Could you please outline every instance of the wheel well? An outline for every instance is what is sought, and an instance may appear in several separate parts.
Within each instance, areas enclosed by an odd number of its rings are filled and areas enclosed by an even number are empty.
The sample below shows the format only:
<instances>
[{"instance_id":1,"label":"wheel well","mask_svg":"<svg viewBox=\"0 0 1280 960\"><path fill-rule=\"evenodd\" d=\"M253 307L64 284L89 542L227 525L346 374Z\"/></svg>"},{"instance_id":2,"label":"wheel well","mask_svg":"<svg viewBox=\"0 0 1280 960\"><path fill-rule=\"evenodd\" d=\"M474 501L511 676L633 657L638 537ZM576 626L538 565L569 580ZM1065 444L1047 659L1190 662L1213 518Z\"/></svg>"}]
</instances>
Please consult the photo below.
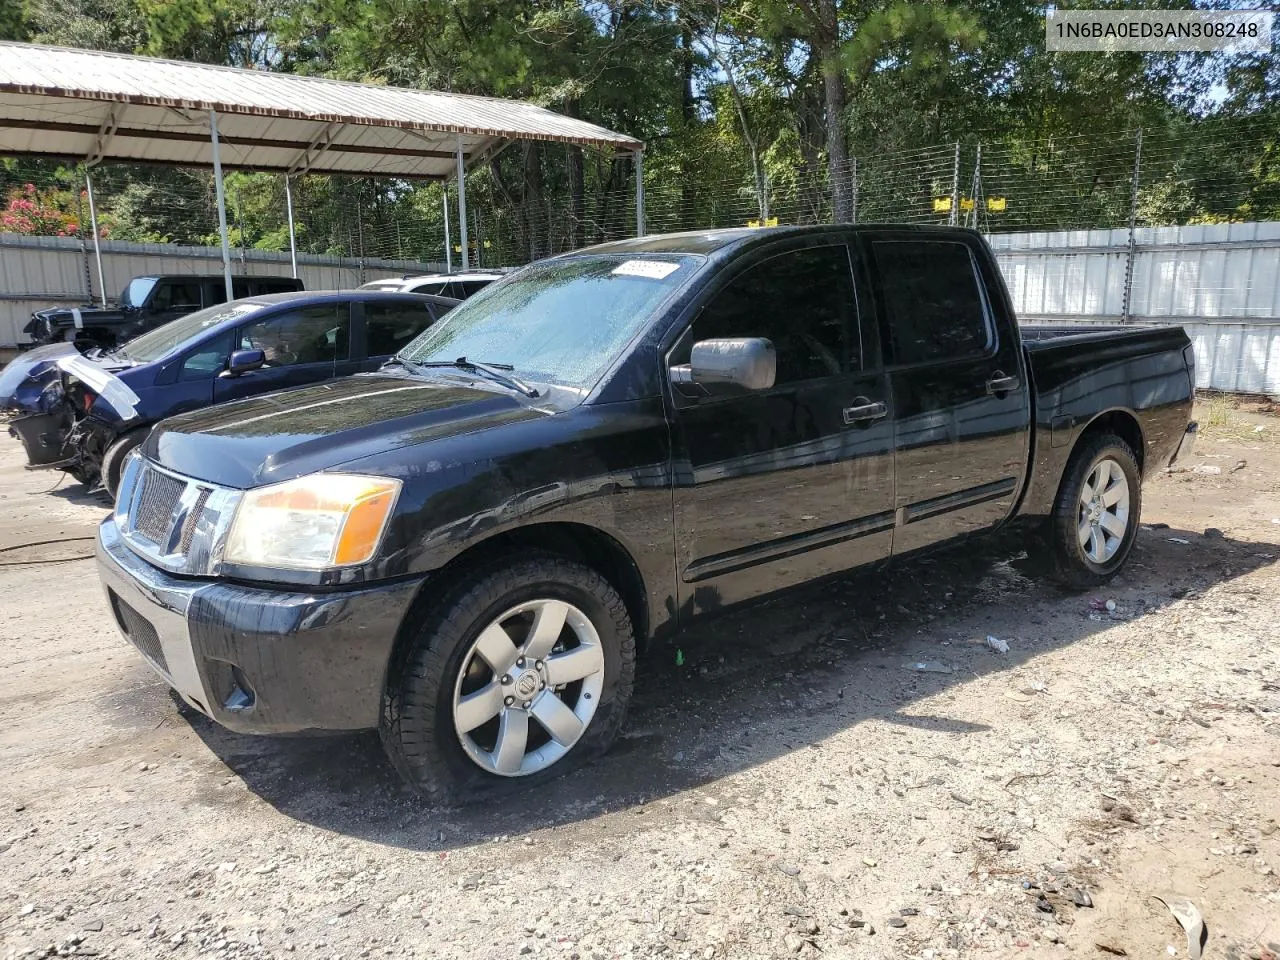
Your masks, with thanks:
<instances>
[{"instance_id":1,"label":"wheel well","mask_svg":"<svg viewBox=\"0 0 1280 960\"><path fill-rule=\"evenodd\" d=\"M1134 453L1140 473L1144 471L1145 445L1140 425L1134 416L1128 412L1116 410L1101 415L1091 422L1080 435L1076 445L1087 437L1100 434L1114 434L1126 442Z\"/></svg>"},{"instance_id":2,"label":"wheel well","mask_svg":"<svg viewBox=\"0 0 1280 960\"><path fill-rule=\"evenodd\" d=\"M451 560L427 579L404 618L397 635L388 672L388 680L398 675L401 662L425 612L440 596L478 567L519 550L551 553L582 563L598 572L616 589L623 600L634 627L638 646L642 647L648 635L648 613L646 588L641 573L628 552L617 540L596 528L570 521L529 525L492 536L469 548Z\"/></svg>"}]
</instances>

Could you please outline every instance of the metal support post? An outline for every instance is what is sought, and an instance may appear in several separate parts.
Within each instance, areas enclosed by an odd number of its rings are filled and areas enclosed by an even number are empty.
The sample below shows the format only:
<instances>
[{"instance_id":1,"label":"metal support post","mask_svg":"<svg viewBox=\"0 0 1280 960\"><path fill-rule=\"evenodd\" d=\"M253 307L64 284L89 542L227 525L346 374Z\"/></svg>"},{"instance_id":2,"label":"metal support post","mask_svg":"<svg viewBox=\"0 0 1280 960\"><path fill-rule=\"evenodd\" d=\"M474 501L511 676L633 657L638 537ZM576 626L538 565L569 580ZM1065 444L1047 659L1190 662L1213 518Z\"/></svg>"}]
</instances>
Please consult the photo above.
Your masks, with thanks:
<instances>
[{"instance_id":1,"label":"metal support post","mask_svg":"<svg viewBox=\"0 0 1280 960\"><path fill-rule=\"evenodd\" d=\"M972 211L972 228L976 230L979 224L979 209L981 201L981 193L982 189L981 176L982 148L980 141L976 148L975 164L971 191ZM967 217L966 217L964 223L969 226Z\"/></svg>"},{"instance_id":2,"label":"metal support post","mask_svg":"<svg viewBox=\"0 0 1280 960\"><path fill-rule=\"evenodd\" d=\"M228 302L234 299L231 260L227 226L225 199L216 112L211 110L209 115L212 149L212 159L215 181L215 188L226 297Z\"/></svg>"},{"instance_id":3,"label":"metal support post","mask_svg":"<svg viewBox=\"0 0 1280 960\"><path fill-rule=\"evenodd\" d=\"M859 194L858 162L856 156L851 158L851 217L850 222L856 224L858 216Z\"/></svg>"},{"instance_id":4,"label":"metal support post","mask_svg":"<svg viewBox=\"0 0 1280 960\"><path fill-rule=\"evenodd\" d=\"M948 223L953 226L957 225L959 214L960 190L959 180L960 170L960 142L956 141L954 150L953 173L953 182L950 213Z\"/></svg>"},{"instance_id":5,"label":"metal support post","mask_svg":"<svg viewBox=\"0 0 1280 960\"><path fill-rule=\"evenodd\" d=\"M1125 276L1123 294L1121 322L1126 324L1131 318L1132 291L1136 253L1136 230L1142 144L1142 128L1136 130L1134 164L1132 177L1130 214L1129 218Z\"/></svg>"},{"instance_id":6,"label":"metal support post","mask_svg":"<svg viewBox=\"0 0 1280 960\"><path fill-rule=\"evenodd\" d=\"M462 269L466 273L470 268L470 256L468 242L468 236L465 181L465 169L462 137L459 133L456 144L456 154L458 197L459 230L461 245Z\"/></svg>"},{"instance_id":7,"label":"metal support post","mask_svg":"<svg viewBox=\"0 0 1280 960\"><path fill-rule=\"evenodd\" d=\"M444 231L444 247L445 255L446 273L452 273L452 246L450 234L450 223L447 182L443 185L442 200Z\"/></svg>"},{"instance_id":8,"label":"metal support post","mask_svg":"<svg viewBox=\"0 0 1280 960\"><path fill-rule=\"evenodd\" d=\"M646 234L645 223L645 201L643 175L643 150L635 150L633 153L636 183L636 235L641 238Z\"/></svg>"},{"instance_id":9,"label":"metal support post","mask_svg":"<svg viewBox=\"0 0 1280 960\"><path fill-rule=\"evenodd\" d=\"M101 305L106 308L107 303L100 245L99 230L96 217L96 210L91 177L87 169L85 175L87 197L99 285Z\"/></svg>"},{"instance_id":10,"label":"metal support post","mask_svg":"<svg viewBox=\"0 0 1280 960\"><path fill-rule=\"evenodd\" d=\"M285 173L284 179L290 246L292 276L296 279L298 275L294 213L289 174Z\"/></svg>"}]
</instances>

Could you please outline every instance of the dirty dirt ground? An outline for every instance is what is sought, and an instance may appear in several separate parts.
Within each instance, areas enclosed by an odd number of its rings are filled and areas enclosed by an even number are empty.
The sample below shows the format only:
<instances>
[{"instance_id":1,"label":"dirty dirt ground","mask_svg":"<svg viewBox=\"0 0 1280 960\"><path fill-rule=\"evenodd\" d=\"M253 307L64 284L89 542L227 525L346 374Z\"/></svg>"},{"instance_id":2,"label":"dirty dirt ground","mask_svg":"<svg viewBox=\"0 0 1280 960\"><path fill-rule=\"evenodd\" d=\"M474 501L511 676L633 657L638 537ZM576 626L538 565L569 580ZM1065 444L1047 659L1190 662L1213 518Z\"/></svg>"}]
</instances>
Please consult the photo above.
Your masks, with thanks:
<instances>
[{"instance_id":1,"label":"dirty dirt ground","mask_svg":"<svg viewBox=\"0 0 1280 960\"><path fill-rule=\"evenodd\" d=\"M1280 948L1280 417L1217 402L1197 412L1207 425L1191 470L1148 480L1142 532L1127 572L1098 596L1069 595L1024 575L1016 536L910 563L875 578L849 579L726 617L681 638L682 666L665 646L643 664L624 738L605 760L548 788L490 806L446 810L427 806L397 783L372 734L319 739L236 737L182 708L116 633L87 554L105 503L52 474L24 472L17 442L0 437L0 954L5 956L587 958L1188 956L1188 938L1157 894L1190 900L1206 923L1205 957L1270 959ZM988 634L1009 643L1005 655L983 645Z\"/></svg>"}]
</instances>

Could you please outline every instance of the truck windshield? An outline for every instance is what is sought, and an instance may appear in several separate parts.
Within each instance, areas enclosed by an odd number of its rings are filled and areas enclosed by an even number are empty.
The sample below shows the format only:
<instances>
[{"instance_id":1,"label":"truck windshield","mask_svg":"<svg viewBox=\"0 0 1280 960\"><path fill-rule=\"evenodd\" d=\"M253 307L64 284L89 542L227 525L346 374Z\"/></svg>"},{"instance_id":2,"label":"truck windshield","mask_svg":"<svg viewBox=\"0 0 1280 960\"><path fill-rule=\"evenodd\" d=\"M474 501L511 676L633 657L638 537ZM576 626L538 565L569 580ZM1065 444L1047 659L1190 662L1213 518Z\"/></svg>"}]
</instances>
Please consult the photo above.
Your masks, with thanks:
<instances>
[{"instance_id":1,"label":"truck windshield","mask_svg":"<svg viewBox=\"0 0 1280 960\"><path fill-rule=\"evenodd\" d=\"M122 294L121 301L123 306L141 307L158 281L156 277L139 277L130 281Z\"/></svg>"},{"instance_id":2,"label":"truck windshield","mask_svg":"<svg viewBox=\"0 0 1280 960\"><path fill-rule=\"evenodd\" d=\"M226 321L247 316L264 308L263 304L242 301L229 304L221 304L184 316L126 342L117 352L130 360L145 363L157 360L169 354L197 335Z\"/></svg>"},{"instance_id":3,"label":"truck windshield","mask_svg":"<svg viewBox=\"0 0 1280 960\"><path fill-rule=\"evenodd\" d=\"M489 285L456 308L401 351L401 358L415 363L446 362L461 358L493 365L505 364L525 379L589 390L647 323L663 301L694 274L699 256L633 257L600 254L557 259L533 265L507 281Z\"/></svg>"}]
</instances>

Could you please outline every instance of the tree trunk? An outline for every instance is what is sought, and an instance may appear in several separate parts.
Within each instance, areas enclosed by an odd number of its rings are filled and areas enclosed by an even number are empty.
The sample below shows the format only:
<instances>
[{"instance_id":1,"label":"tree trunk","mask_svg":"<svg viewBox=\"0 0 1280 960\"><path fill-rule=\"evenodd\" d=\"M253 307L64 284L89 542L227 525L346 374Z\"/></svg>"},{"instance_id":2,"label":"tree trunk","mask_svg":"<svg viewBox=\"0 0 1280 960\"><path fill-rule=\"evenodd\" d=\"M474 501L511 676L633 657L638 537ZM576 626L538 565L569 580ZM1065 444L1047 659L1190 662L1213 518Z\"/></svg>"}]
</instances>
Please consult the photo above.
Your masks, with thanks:
<instances>
[{"instance_id":1,"label":"tree trunk","mask_svg":"<svg viewBox=\"0 0 1280 960\"><path fill-rule=\"evenodd\" d=\"M821 22L818 34L819 42L814 53L819 57L823 76L829 178L833 203L833 221L838 222L852 221L852 195L844 123L846 92L844 71L839 59L839 39L836 0L821 0L819 7Z\"/></svg>"},{"instance_id":2,"label":"tree trunk","mask_svg":"<svg viewBox=\"0 0 1280 960\"><path fill-rule=\"evenodd\" d=\"M682 84L681 113L687 137L693 130L696 120L693 80L694 59L692 46L693 36L691 28L686 23L681 32L680 65ZM694 188L695 178L689 158L686 154L681 161L679 229L690 229L697 221L695 206L697 193Z\"/></svg>"},{"instance_id":3,"label":"tree trunk","mask_svg":"<svg viewBox=\"0 0 1280 960\"><path fill-rule=\"evenodd\" d=\"M526 240L528 261L532 262L545 256L547 232L550 224L545 223L545 210L542 163L542 144L537 142L525 142L524 147L524 195L523 209L527 227Z\"/></svg>"}]
</instances>

